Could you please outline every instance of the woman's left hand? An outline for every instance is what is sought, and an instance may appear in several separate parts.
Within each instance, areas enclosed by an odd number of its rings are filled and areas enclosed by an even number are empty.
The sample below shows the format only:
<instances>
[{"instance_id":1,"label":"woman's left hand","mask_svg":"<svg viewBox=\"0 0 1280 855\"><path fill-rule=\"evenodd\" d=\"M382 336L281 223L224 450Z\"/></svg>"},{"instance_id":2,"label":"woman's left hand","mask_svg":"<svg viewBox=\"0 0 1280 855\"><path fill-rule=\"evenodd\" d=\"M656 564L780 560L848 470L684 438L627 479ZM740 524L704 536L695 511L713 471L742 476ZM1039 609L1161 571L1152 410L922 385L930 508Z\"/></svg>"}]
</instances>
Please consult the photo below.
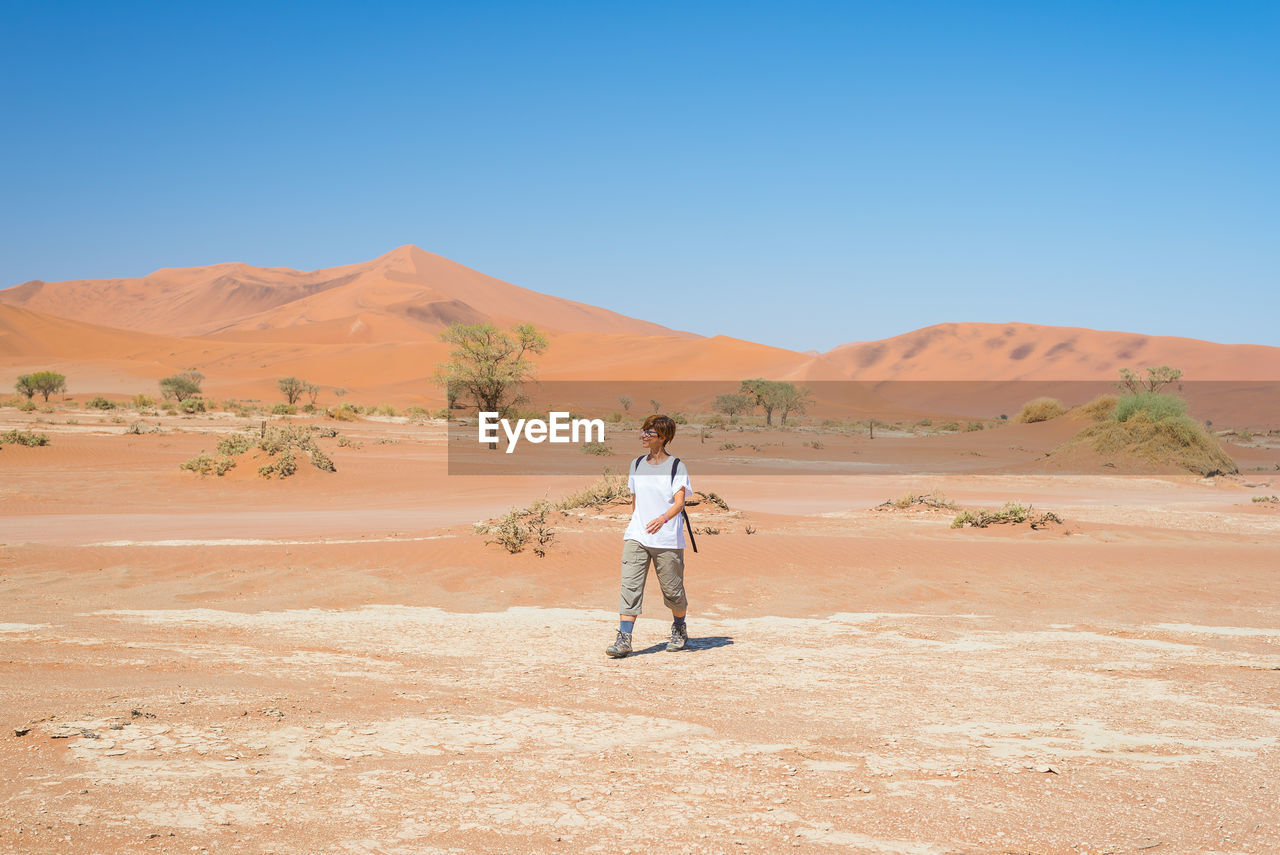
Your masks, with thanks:
<instances>
[{"instance_id":1,"label":"woman's left hand","mask_svg":"<svg viewBox=\"0 0 1280 855\"><path fill-rule=\"evenodd\" d=\"M664 516L660 515L649 522L646 526L646 531L651 534L656 534L665 525L667 521Z\"/></svg>"}]
</instances>

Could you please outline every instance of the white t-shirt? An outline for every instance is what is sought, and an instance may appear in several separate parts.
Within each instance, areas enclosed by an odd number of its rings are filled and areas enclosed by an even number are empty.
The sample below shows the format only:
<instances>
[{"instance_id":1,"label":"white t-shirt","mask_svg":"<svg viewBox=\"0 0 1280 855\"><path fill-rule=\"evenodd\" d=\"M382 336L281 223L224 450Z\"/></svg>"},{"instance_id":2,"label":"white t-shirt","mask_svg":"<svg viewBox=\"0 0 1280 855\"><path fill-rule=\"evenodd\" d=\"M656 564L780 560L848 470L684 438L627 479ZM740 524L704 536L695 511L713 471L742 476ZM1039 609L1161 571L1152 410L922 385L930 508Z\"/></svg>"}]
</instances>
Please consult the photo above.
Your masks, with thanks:
<instances>
[{"instance_id":1,"label":"white t-shirt","mask_svg":"<svg viewBox=\"0 0 1280 855\"><path fill-rule=\"evenodd\" d=\"M631 464L628 481L628 489L635 497L635 507L629 524L624 534L624 540L634 540L647 547L659 549L685 548L684 518L679 514L665 523L656 534L649 534L645 528L648 522L668 511L674 503L674 496L683 487L687 499L692 492L689 476L683 460L679 463L673 481L671 472L673 457L669 456L657 464L650 463L647 458Z\"/></svg>"}]
</instances>

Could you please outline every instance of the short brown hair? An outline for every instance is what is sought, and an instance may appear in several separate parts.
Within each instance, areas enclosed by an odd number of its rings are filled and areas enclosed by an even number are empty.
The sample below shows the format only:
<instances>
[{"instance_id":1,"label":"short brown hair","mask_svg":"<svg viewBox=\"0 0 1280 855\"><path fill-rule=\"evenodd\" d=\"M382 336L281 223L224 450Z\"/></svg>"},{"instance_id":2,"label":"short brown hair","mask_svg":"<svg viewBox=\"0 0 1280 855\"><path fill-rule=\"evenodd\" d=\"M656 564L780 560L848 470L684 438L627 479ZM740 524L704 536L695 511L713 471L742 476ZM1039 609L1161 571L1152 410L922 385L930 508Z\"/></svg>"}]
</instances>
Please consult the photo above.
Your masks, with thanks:
<instances>
[{"instance_id":1,"label":"short brown hair","mask_svg":"<svg viewBox=\"0 0 1280 855\"><path fill-rule=\"evenodd\" d=\"M655 414L646 418L642 426L642 430L652 430L658 434L663 440L664 446L673 440L676 430L676 423L669 416L662 414Z\"/></svg>"}]
</instances>

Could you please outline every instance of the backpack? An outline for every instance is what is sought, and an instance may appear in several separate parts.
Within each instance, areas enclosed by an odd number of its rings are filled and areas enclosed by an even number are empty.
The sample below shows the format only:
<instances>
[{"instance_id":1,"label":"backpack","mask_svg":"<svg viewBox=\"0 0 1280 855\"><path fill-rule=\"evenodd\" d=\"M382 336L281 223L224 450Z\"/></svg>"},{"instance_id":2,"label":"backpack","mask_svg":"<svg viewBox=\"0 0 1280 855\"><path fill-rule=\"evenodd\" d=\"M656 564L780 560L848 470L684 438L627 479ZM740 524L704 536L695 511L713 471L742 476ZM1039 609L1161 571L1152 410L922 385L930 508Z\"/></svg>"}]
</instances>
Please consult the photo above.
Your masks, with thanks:
<instances>
[{"instance_id":1,"label":"backpack","mask_svg":"<svg viewBox=\"0 0 1280 855\"><path fill-rule=\"evenodd\" d=\"M698 552L692 526L686 510L682 508L681 514L683 517L690 544L694 552ZM670 475L671 484L674 484L674 479L677 473L678 466L681 460L673 456ZM648 455L641 455L632 463L632 468L638 471L638 466Z\"/></svg>"}]
</instances>

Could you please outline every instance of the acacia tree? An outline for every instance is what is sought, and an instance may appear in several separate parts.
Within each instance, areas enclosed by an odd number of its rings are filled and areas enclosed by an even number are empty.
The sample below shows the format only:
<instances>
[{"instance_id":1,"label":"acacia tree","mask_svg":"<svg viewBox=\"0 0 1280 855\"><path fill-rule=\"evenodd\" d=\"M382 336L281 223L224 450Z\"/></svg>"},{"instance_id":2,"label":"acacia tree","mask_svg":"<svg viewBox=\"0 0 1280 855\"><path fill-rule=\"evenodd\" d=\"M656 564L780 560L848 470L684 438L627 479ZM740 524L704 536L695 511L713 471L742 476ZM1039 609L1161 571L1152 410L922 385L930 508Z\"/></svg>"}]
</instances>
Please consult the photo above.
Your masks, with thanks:
<instances>
[{"instance_id":1,"label":"acacia tree","mask_svg":"<svg viewBox=\"0 0 1280 855\"><path fill-rule=\"evenodd\" d=\"M546 337L531 324L520 324L508 332L488 323L471 324L454 323L441 333L440 339L452 346L449 361L438 367L435 382L444 388L447 395L452 388L460 397L464 394L470 397L479 410L507 415L512 407L521 400L520 386L534 377L534 368L528 356L544 353L548 345Z\"/></svg>"},{"instance_id":2,"label":"acacia tree","mask_svg":"<svg viewBox=\"0 0 1280 855\"><path fill-rule=\"evenodd\" d=\"M203 374L193 368L165 378L158 382L162 396L166 400L175 399L181 401L199 395L202 389Z\"/></svg>"},{"instance_id":3,"label":"acacia tree","mask_svg":"<svg viewBox=\"0 0 1280 855\"><path fill-rule=\"evenodd\" d=\"M1120 369L1121 380L1120 387L1131 393L1148 392L1156 393L1166 386L1176 383L1181 390L1179 381L1182 376L1182 370L1167 366L1147 367L1147 378L1143 379L1130 369L1126 368Z\"/></svg>"},{"instance_id":4,"label":"acacia tree","mask_svg":"<svg viewBox=\"0 0 1280 855\"><path fill-rule=\"evenodd\" d=\"M749 411L754 408L753 397L747 394L738 393L717 395L714 402L713 407L716 411L732 417Z\"/></svg>"},{"instance_id":5,"label":"acacia tree","mask_svg":"<svg viewBox=\"0 0 1280 855\"><path fill-rule=\"evenodd\" d=\"M305 380L292 376L278 379L278 387L285 396L289 405L295 405L306 391L309 384Z\"/></svg>"},{"instance_id":6,"label":"acacia tree","mask_svg":"<svg viewBox=\"0 0 1280 855\"><path fill-rule=\"evenodd\" d=\"M26 395L29 401L37 393L42 394L44 401L48 401L51 394L66 392L66 377L58 372L47 370L20 376L15 384L15 390L20 394Z\"/></svg>"},{"instance_id":7,"label":"acacia tree","mask_svg":"<svg viewBox=\"0 0 1280 855\"><path fill-rule=\"evenodd\" d=\"M36 393L36 389L31 375L20 375L17 380L14 387L17 393L24 396L30 401Z\"/></svg>"},{"instance_id":8,"label":"acacia tree","mask_svg":"<svg viewBox=\"0 0 1280 855\"><path fill-rule=\"evenodd\" d=\"M791 413L804 413L811 400L811 392L807 387L795 385L787 382L754 378L741 381L739 392L750 399L754 398L756 404L764 410L766 417L766 425L771 427L774 410L780 411L780 423L785 426L787 417Z\"/></svg>"}]
</instances>

